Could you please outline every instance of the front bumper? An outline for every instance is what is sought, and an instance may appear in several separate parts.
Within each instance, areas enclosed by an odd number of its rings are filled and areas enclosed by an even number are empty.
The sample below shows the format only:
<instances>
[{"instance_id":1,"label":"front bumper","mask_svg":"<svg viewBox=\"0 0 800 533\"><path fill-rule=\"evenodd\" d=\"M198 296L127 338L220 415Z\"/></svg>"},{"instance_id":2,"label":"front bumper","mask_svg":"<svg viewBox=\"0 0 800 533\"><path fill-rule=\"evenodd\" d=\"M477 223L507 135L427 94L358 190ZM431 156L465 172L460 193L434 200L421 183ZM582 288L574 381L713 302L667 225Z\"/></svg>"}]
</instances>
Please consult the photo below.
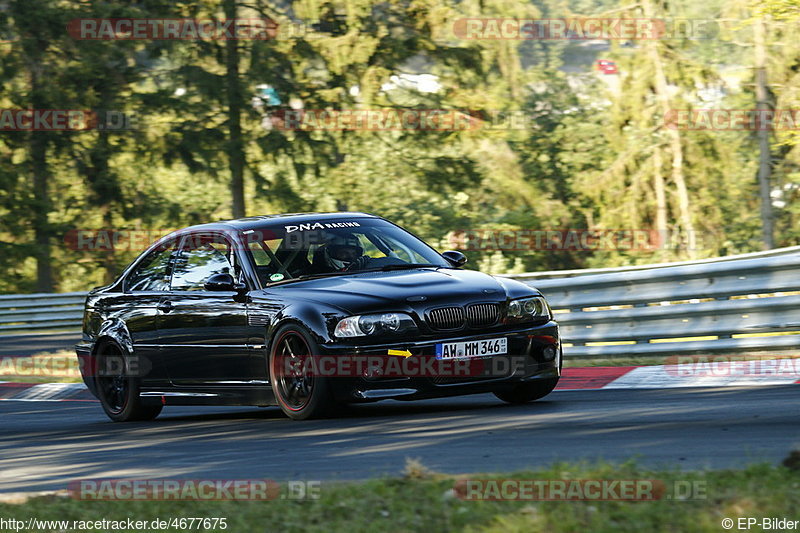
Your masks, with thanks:
<instances>
[{"instance_id":1,"label":"front bumper","mask_svg":"<svg viewBox=\"0 0 800 533\"><path fill-rule=\"evenodd\" d=\"M331 344L321 346L322 355L335 358L350 357L400 359L395 368L402 367L403 372L388 372L392 375L382 375L367 368L360 375L336 376L329 380L335 399L341 402L367 402L382 399L410 400L496 391L511 387L517 383L560 378L562 353L557 323L551 321L544 324L521 327L517 329L406 342L363 346ZM436 344L492 339L507 338L507 354L444 362L435 362ZM407 356L390 356L390 349L393 354L406 352Z\"/></svg>"}]
</instances>

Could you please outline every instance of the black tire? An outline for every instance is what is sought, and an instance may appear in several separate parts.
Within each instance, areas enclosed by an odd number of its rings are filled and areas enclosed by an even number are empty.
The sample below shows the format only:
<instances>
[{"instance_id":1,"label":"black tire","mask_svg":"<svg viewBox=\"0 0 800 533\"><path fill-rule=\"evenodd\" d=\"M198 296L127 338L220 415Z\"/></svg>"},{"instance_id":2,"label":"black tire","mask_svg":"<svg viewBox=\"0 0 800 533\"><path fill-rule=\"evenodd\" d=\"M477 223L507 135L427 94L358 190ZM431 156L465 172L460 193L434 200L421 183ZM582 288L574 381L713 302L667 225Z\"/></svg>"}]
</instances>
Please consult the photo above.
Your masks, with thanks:
<instances>
[{"instance_id":1,"label":"black tire","mask_svg":"<svg viewBox=\"0 0 800 533\"><path fill-rule=\"evenodd\" d=\"M333 416L338 410L338 404L333 400L328 379L323 376L313 376L308 373L296 373L286 372L290 368L303 368L303 359L320 354L318 345L307 331L299 325L288 324L278 329L271 344L268 364L270 381L277 403L284 413L293 420L303 420Z\"/></svg>"},{"instance_id":2,"label":"black tire","mask_svg":"<svg viewBox=\"0 0 800 533\"><path fill-rule=\"evenodd\" d=\"M513 404L524 404L544 397L554 390L560 378L551 378L548 379L524 383L515 384L512 388L503 390L495 391L494 393L496 397L505 402Z\"/></svg>"},{"instance_id":3,"label":"black tire","mask_svg":"<svg viewBox=\"0 0 800 533\"><path fill-rule=\"evenodd\" d=\"M163 407L162 405L142 405L139 395L140 384L139 379L129 374L129 360L123 355L123 351L115 342L106 342L98 348L96 358L96 373L95 382L97 386L97 394L106 415L114 422L125 422L153 420L159 415Z\"/></svg>"}]
</instances>

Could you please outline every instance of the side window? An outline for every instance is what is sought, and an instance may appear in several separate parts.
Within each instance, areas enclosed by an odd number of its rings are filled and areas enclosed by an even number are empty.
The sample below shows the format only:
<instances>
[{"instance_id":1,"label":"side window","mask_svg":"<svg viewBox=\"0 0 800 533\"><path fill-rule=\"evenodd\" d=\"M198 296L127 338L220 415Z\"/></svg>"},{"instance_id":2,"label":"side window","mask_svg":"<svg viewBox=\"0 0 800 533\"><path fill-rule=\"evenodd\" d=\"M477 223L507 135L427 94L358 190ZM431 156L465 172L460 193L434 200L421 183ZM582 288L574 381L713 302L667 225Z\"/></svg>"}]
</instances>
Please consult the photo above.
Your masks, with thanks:
<instances>
[{"instance_id":1,"label":"side window","mask_svg":"<svg viewBox=\"0 0 800 533\"><path fill-rule=\"evenodd\" d=\"M171 289L177 291L191 291L204 290L204 285L210 276L220 273L228 273L235 276L234 269L229 260L230 252L227 242L220 237L211 235L192 235L185 240L174 263L172 276Z\"/></svg>"},{"instance_id":2,"label":"side window","mask_svg":"<svg viewBox=\"0 0 800 533\"><path fill-rule=\"evenodd\" d=\"M175 246L175 240L150 252L128 276L125 283L126 290L139 292L144 291L166 291L169 287L169 266L170 258Z\"/></svg>"}]
</instances>

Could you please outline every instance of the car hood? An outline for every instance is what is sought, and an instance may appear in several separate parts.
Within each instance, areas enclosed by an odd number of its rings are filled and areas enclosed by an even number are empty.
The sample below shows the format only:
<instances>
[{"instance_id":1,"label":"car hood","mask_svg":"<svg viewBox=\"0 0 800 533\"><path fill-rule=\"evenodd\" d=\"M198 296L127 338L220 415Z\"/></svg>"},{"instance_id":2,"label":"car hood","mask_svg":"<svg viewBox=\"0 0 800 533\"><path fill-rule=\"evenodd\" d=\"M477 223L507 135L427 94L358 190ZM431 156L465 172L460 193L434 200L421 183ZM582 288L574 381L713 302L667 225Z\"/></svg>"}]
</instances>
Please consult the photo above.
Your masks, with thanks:
<instances>
[{"instance_id":1,"label":"car hood","mask_svg":"<svg viewBox=\"0 0 800 533\"><path fill-rule=\"evenodd\" d=\"M439 305L462 305L477 301L496 302L503 301L507 298L538 294L536 290L513 280L499 279L477 271L443 268L421 268L412 270L356 273L349 275L293 282L269 288L265 291L286 298L297 298L334 306L351 313L359 313L391 309L398 310L423 307L427 308Z\"/></svg>"}]
</instances>

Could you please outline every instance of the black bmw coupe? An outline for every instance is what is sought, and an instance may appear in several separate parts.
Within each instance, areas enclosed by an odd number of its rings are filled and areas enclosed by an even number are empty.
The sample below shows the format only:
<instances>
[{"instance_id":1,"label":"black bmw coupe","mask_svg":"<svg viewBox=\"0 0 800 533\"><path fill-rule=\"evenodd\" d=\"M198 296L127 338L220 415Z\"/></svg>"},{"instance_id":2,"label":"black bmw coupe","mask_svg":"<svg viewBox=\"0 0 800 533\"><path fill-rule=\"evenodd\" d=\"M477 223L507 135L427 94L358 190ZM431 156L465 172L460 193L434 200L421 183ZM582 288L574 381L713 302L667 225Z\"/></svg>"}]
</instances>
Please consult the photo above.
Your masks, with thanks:
<instances>
[{"instance_id":1,"label":"black bmw coupe","mask_svg":"<svg viewBox=\"0 0 800 533\"><path fill-rule=\"evenodd\" d=\"M467 260L459 251L438 252L413 235L385 219L368 214L339 212L254 217L188 227L162 238L139 256L113 284L90 291L86 301L82 341L76 348L84 381L113 421L154 419L165 405L277 405L293 420L332 415L344 404L384 399L407 400L490 392L508 403L525 403L545 396L553 390L560 378L562 354L558 328L548 304L537 290L520 282L461 268Z\"/></svg>"}]
</instances>

